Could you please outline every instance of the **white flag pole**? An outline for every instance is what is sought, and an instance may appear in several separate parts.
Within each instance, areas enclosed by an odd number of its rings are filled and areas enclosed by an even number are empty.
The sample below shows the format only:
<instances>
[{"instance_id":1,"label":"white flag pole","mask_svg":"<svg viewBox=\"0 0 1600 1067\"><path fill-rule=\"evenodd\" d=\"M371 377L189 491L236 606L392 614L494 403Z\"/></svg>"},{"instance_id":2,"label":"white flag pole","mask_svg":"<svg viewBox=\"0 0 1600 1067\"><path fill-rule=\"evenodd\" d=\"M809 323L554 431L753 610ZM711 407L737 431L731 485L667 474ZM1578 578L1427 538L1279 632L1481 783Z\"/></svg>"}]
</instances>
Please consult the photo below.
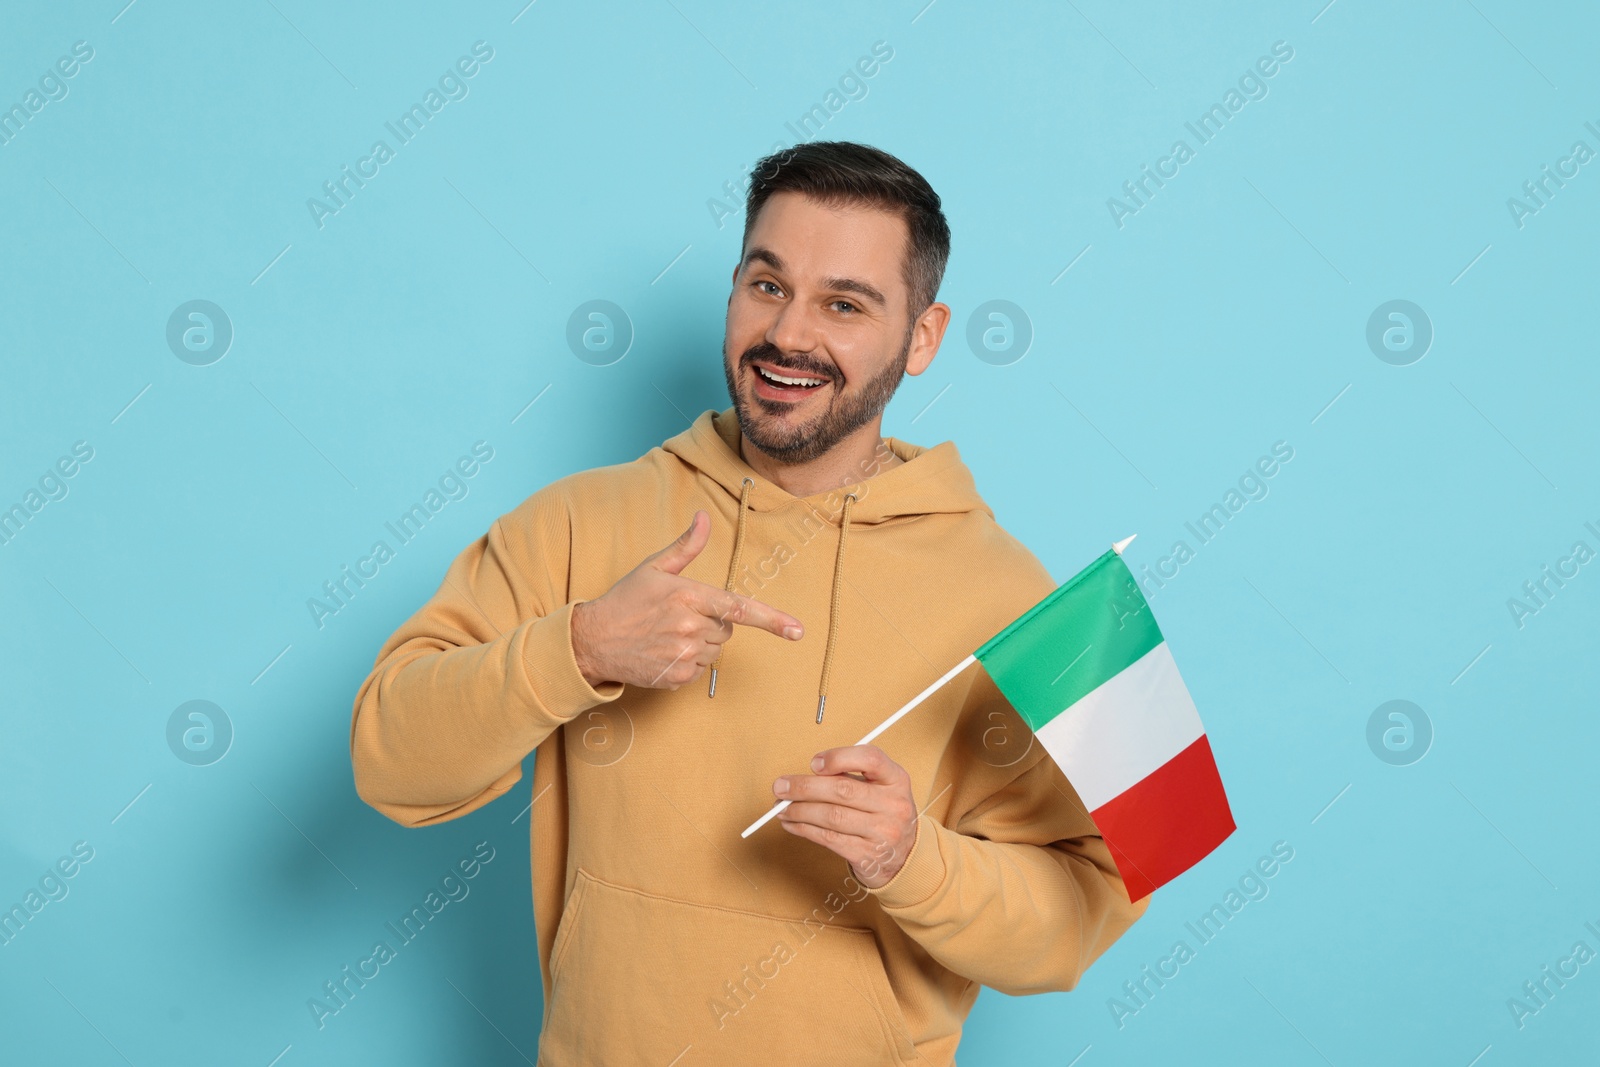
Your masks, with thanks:
<instances>
[{"instance_id":1,"label":"white flag pole","mask_svg":"<svg viewBox=\"0 0 1600 1067\"><path fill-rule=\"evenodd\" d=\"M968 654L965 658L910 701L876 727L856 744L863 745L870 743L928 697L976 660L975 654ZM747 838L791 803L788 799L775 804L770 810L741 833L741 838Z\"/></svg>"},{"instance_id":2,"label":"white flag pole","mask_svg":"<svg viewBox=\"0 0 1600 1067\"><path fill-rule=\"evenodd\" d=\"M869 744L937 690L976 660L975 654L970 654L910 701L886 719L859 741L857 745ZM791 804L791 800L783 800L776 804L741 833L741 838L747 838ZM1137 535L1132 535L1112 545L1113 550L1120 556Z\"/></svg>"}]
</instances>

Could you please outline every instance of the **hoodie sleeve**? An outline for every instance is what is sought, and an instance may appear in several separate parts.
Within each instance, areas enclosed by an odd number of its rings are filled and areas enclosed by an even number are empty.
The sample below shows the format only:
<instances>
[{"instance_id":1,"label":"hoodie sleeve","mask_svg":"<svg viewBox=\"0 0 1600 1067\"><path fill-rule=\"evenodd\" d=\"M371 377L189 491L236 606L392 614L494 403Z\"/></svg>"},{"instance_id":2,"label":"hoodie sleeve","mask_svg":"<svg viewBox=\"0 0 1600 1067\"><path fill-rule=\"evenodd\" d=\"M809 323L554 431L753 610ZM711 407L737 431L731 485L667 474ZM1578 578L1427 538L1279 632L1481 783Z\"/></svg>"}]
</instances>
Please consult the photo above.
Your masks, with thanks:
<instances>
[{"instance_id":1,"label":"hoodie sleeve","mask_svg":"<svg viewBox=\"0 0 1600 1067\"><path fill-rule=\"evenodd\" d=\"M1045 756L947 828L926 812L919 817L916 839L904 865L888 883L870 891L906 933L949 970L1013 996L1074 989L1085 970L1147 910L1149 898L1130 904L1121 876L1078 795L1052 759Z\"/></svg>"},{"instance_id":2,"label":"hoodie sleeve","mask_svg":"<svg viewBox=\"0 0 1600 1067\"><path fill-rule=\"evenodd\" d=\"M563 500L547 487L457 555L435 595L386 641L354 701L350 749L357 794L373 808L404 826L420 826L461 817L509 790L521 777L521 760L561 725L591 707L619 697L624 685L611 681L592 688L580 672L572 650L570 624L573 603L566 602L571 532Z\"/></svg>"}]
</instances>

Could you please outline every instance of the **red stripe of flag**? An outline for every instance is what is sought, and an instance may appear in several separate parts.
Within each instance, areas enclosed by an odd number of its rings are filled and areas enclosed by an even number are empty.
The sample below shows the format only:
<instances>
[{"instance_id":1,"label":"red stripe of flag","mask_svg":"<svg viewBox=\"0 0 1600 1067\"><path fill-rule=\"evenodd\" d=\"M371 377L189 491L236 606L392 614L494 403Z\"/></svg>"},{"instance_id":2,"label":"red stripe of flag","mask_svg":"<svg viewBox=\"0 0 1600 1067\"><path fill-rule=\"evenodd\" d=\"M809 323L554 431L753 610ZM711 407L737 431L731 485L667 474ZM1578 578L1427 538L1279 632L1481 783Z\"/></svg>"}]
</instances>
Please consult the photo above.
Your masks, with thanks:
<instances>
[{"instance_id":1,"label":"red stripe of flag","mask_svg":"<svg viewBox=\"0 0 1600 1067\"><path fill-rule=\"evenodd\" d=\"M1136 902L1189 869L1217 847L1236 828L1208 740L1203 735L1148 776L1090 813L1122 876L1131 902Z\"/></svg>"}]
</instances>

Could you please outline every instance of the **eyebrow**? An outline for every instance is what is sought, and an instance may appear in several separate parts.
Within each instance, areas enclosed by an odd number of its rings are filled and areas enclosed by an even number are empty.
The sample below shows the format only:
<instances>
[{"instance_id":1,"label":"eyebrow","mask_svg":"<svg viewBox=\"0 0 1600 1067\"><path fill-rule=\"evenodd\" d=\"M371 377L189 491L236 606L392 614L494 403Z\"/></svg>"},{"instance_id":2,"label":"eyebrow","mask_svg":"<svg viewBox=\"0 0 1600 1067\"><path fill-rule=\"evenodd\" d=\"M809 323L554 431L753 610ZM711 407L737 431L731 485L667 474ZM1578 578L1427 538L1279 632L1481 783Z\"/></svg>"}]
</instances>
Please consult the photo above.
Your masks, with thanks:
<instances>
[{"instance_id":1,"label":"eyebrow","mask_svg":"<svg viewBox=\"0 0 1600 1067\"><path fill-rule=\"evenodd\" d=\"M877 288L866 282L855 279L840 277L823 278L823 286L831 290L855 293L883 307L887 308L887 300ZM778 272L786 269L780 257L770 249L760 246L751 249L745 257L744 263L746 267L755 262L763 262Z\"/></svg>"}]
</instances>

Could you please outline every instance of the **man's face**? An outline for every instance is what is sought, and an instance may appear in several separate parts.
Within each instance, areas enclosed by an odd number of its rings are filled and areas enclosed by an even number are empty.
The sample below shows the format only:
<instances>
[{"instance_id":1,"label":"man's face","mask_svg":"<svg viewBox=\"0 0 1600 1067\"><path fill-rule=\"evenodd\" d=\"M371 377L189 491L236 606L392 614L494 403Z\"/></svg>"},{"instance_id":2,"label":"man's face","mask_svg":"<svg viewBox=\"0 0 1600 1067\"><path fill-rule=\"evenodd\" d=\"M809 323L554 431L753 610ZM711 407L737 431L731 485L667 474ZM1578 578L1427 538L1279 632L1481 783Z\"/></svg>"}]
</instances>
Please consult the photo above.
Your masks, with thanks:
<instances>
[{"instance_id":1,"label":"man's face","mask_svg":"<svg viewBox=\"0 0 1600 1067\"><path fill-rule=\"evenodd\" d=\"M909 231L899 216L867 206L826 207L795 192L776 193L763 205L749 236L743 261L735 271L727 315L723 356L728 387L744 438L774 460L795 465L816 458L882 413L905 372L913 334L903 270ZM790 383L776 382L765 374L782 374ZM928 361L920 359L911 373L920 373Z\"/></svg>"}]
</instances>

